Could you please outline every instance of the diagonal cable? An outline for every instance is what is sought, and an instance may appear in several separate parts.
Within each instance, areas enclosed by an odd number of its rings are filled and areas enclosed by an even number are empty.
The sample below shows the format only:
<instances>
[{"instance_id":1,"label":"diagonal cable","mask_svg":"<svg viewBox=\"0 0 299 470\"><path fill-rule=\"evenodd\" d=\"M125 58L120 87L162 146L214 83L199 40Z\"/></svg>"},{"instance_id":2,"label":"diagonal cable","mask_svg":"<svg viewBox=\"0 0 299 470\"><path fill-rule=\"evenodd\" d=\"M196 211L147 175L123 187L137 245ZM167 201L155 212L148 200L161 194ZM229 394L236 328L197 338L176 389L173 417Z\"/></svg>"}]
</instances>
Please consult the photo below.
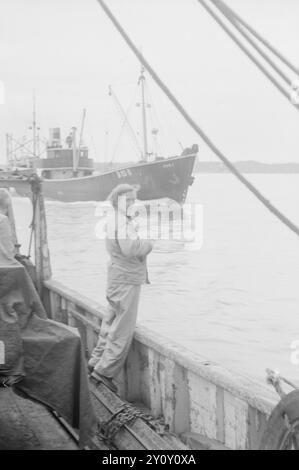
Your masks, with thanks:
<instances>
[{"instance_id":1,"label":"diagonal cable","mask_svg":"<svg viewBox=\"0 0 299 470\"><path fill-rule=\"evenodd\" d=\"M262 64L250 51L237 37L226 25L213 10L208 6L204 0L197 0L206 10L219 25L231 38L245 54L272 83L281 93L295 109L299 110L299 106L291 103L291 90L287 91L279 82Z\"/></svg>"},{"instance_id":2,"label":"diagonal cable","mask_svg":"<svg viewBox=\"0 0 299 470\"><path fill-rule=\"evenodd\" d=\"M299 76L299 68L297 67L276 48L267 40L250 25L239 15L230 7L229 7L221 0L214 0L214 3L219 5L223 9L227 10L234 19L236 20L254 36L258 40L267 48L278 58L290 69Z\"/></svg>"},{"instance_id":3,"label":"diagonal cable","mask_svg":"<svg viewBox=\"0 0 299 470\"><path fill-rule=\"evenodd\" d=\"M210 0L215 6L226 18L239 32L263 58L276 72L288 85L292 86L292 79L289 78L263 50L256 43L244 30L238 23L234 17L225 7L223 3L216 0Z\"/></svg>"}]
</instances>

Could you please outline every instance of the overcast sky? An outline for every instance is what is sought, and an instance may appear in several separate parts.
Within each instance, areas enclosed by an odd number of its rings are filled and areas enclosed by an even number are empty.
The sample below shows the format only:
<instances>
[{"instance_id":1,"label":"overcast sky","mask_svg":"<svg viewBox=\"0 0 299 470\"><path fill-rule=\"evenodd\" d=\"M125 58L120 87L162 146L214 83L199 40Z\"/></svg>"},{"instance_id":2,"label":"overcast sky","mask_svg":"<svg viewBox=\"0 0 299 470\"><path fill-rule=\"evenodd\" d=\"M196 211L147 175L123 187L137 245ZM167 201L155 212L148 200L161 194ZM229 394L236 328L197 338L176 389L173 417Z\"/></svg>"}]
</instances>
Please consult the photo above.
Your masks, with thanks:
<instances>
[{"instance_id":1,"label":"overcast sky","mask_svg":"<svg viewBox=\"0 0 299 470\"><path fill-rule=\"evenodd\" d=\"M112 85L124 108L131 107L130 117L135 133L141 132L137 83L140 67L138 62L95 0L0 0L0 79L4 82L6 93L5 105L0 105L0 162L5 160L5 132L12 132L16 138L28 135L32 109L32 89L36 89L38 122L42 136L48 137L48 127L61 127L64 138L72 125L79 127L83 107L87 110L85 140L89 147L91 156L100 161L115 154L117 161L137 159L130 137L124 134L115 153L121 125L121 119L114 102L107 94L108 84ZM190 113L231 160L244 160L253 159L269 162L299 161L299 113L278 92L225 34L196 0L106 0L110 7L145 56ZM299 0L226 0L229 4L299 67ZM205 160L213 157L203 144L152 82L148 80L149 89L155 106L149 109L149 132L154 126L159 128L160 153L172 155L180 152L179 142L186 147L197 142L200 147L200 158Z\"/></svg>"}]
</instances>

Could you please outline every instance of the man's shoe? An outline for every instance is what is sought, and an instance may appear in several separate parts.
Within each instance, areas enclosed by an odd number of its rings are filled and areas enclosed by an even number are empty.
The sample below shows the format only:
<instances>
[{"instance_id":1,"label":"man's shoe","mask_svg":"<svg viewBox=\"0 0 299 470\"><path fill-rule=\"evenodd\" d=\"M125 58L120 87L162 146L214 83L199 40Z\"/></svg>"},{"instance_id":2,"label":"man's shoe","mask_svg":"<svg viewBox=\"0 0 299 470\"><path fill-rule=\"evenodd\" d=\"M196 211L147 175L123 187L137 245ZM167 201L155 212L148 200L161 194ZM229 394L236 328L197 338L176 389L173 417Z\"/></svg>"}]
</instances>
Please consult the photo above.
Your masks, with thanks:
<instances>
[{"instance_id":1,"label":"man's shoe","mask_svg":"<svg viewBox=\"0 0 299 470\"><path fill-rule=\"evenodd\" d=\"M117 388L115 384L113 382L111 378L105 376L100 374L94 370L93 370L91 374L91 377L95 379L96 381L100 381L101 382L109 388L112 392L117 393Z\"/></svg>"}]
</instances>

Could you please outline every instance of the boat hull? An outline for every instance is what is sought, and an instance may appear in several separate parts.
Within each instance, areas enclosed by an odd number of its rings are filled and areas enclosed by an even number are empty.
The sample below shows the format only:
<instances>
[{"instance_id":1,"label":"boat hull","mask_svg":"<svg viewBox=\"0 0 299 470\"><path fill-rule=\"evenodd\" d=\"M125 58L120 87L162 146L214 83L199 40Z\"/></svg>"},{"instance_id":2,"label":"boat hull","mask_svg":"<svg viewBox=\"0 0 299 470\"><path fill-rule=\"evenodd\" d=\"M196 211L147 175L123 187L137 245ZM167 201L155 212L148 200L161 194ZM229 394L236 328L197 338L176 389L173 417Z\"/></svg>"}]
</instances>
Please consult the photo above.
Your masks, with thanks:
<instances>
[{"instance_id":1,"label":"boat hull","mask_svg":"<svg viewBox=\"0 0 299 470\"><path fill-rule=\"evenodd\" d=\"M193 180L192 175L196 154L182 156L159 160L154 162L146 163L142 163L113 170L97 175L66 179L43 179L43 192L45 197L65 202L90 201L101 201L105 200L114 187L119 184L126 183L135 185L139 188L138 193L138 199L143 200L151 200L165 198L170 198L182 204L185 200L188 189ZM18 194L22 196L28 196L28 186L18 178L12 185L12 181L7 180L7 187L14 186Z\"/></svg>"}]
</instances>

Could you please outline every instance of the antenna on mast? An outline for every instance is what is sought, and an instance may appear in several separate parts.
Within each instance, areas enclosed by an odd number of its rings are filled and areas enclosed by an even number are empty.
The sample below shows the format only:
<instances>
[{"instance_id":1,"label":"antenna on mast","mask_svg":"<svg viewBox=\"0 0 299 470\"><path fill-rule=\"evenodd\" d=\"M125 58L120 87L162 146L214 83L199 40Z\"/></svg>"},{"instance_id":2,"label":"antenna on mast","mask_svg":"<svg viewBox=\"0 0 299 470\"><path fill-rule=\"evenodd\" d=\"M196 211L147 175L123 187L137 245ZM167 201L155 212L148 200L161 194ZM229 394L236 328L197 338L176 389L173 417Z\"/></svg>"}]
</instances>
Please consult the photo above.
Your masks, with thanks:
<instances>
[{"instance_id":1,"label":"antenna on mast","mask_svg":"<svg viewBox=\"0 0 299 470\"><path fill-rule=\"evenodd\" d=\"M8 167L10 166L11 158L11 137L9 133L6 133L6 158Z\"/></svg>"},{"instance_id":2,"label":"antenna on mast","mask_svg":"<svg viewBox=\"0 0 299 470\"><path fill-rule=\"evenodd\" d=\"M76 133L77 129L76 127L72 127L71 131L72 139L72 147L73 165L73 175L75 176L77 175L78 161L77 153L76 138Z\"/></svg>"},{"instance_id":3,"label":"antenna on mast","mask_svg":"<svg viewBox=\"0 0 299 470\"><path fill-rule=\"evenodd\" d=\"M37 145L39 145L37 142L37 129L39 132L40 128L38 126L37 128L36 119L36 96L35 89L33 89L33 109L32 122L32 126L29 127L30 131L32 128L33 138L33 154L34 158L38 158L37 149Z\"/></svg>"},{"instance_id":4,"label":"antenna on mast","mask_svg":"<svg viewBox=\"0 0 299 470\"><path fill-rule=\"evenodd\" d=\"M35 88L33 91L33 120L32 124L33 136L33 151L34 157L38 156L36 154L36 101Z\"/></svg>"},{"instance_id":5,"label":"antenna on mast","mask_svg":"<svg viewBox=\"0 0 299 470\"><path fill-rule=\"evenodd\" d=\"M84 107L82 114L81 126L79 142L78 149L78 160L80 160L79 159L81 155L81 151L83 136L84 127L85 123L86 114L86 110ZM78 165L79 161L77 162L77 163Z\"/></svg>"}]
</instances>

